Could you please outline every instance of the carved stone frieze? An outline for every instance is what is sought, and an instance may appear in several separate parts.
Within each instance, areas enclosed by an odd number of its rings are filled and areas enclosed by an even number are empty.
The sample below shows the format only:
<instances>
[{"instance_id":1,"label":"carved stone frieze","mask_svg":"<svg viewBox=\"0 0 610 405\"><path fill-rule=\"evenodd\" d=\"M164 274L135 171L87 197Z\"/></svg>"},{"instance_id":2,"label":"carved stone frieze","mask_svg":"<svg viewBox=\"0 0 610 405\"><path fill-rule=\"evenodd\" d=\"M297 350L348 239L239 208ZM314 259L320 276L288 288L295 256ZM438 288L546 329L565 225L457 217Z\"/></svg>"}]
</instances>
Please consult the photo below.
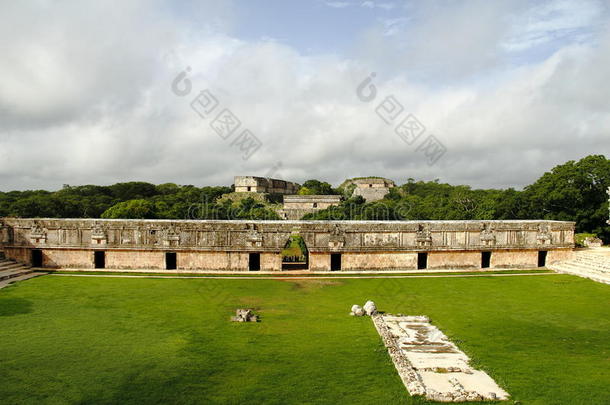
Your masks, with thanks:
<instances>
[{"instance_id":1,"label":"carved stone frieze","mask_svg":"<svg viewBox=\"0 0 610 405\"><path fill-rule=\"evenodd\" d=\"M248 224L246 234L246 247L262 247L263 243L263 237L262 233L258 231L256 224Z\"/></svg>"},{"instance_id":2,"label":"carved stone frieze","mask_svg":"<svg viewBox=\"0 0 610 405\"><path fill-rule=\"evenodd\" d=\"M339 249L345 246L345 232L339 228L340 227L336 224L332 227L329 238L328 247L332 249Z\"/></svg>"},{"instance_id":3,"label":"carved stone frieze","mask_svg":"<svg viewBox=\"0 0 610 405\"><path fill-rule=\"evenodd\" d=\"M30 231L30 242L38 244L45 244L47 239L47 231L42 226L39 222L35 221L31 226Z\"/></svg>"},{"instance_id":4,"label":"carved stone frieze","mask_svg":"<svg viewBox=\"0 0 610 405\"><path fill-rule=\"evenodd\" d=\"M96 222L95 222L91 230L91 244L96 245L106 245L107 243L107 236L106 232L104 228L100 223Z\"/></svg>"},{"instance_id":5,"label":"carved stone frieze","mask_svg":"<svg viewBox=\"0 0 610 405\"><path fill-rule=\"evenodd\" d=\"M538 233L536 237L538 243L542 245L544 245L551 244L552 240L552 235L549 229L549 226L545 224L539 224L538 227Z\"/></svg>"},{"instance_id":6,"label":"carved stone frieze","mask_svg":"<svg viewBox=\"0 0 610 405\"><path fill-rule=\"evenodd\" d=\"M428 225L426 224L420 224L416 233L416 242L418 247L427 247L432 245L432 235Z\"/></svg>"},{"instance_id":7,"label":"carved stone frieze","mask_svg":"<svg viewBox=\"0 0 610 405\"><path fill-rule=\"evenodd\" d=\"M481 244L487 246L491 246L495 245L496 241L496 238L492 225L489 223L484 224L484 225L480 235Z\"/></svg>"}]
</instances>

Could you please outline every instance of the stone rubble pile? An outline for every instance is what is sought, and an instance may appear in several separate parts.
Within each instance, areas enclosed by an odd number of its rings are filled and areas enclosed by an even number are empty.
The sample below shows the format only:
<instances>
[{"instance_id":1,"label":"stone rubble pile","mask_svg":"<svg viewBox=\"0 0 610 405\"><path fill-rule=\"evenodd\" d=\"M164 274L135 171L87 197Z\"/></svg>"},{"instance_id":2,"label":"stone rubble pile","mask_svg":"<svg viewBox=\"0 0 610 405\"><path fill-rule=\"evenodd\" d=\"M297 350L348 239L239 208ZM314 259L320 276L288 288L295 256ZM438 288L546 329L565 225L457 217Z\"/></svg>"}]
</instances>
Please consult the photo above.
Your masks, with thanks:
<instances>
[{"instance_id":1,"label":"stone rubble pile","mask_svg":"<svg viewBox=\"0 0 610 405\"><path fill-rule=\"evenodd\" d=\"M375 303L372 301L368 300L364 305L363 307L362 307L358 305L352 305L350 315L355 316L372 316L377 314L378 312Z\"/></svg>"},{"instance_id":2,"label":"stone rubble pile","mask_svg":"<svg viewBox=\"0 0 610 405\"><path fill-rule=\"evenodd\" d=\"M253 313L251 309L237 309L236 312L236 316L231 317L231 321L236 322L258 322L258 316Z\"/></svg>"}]
</instances>

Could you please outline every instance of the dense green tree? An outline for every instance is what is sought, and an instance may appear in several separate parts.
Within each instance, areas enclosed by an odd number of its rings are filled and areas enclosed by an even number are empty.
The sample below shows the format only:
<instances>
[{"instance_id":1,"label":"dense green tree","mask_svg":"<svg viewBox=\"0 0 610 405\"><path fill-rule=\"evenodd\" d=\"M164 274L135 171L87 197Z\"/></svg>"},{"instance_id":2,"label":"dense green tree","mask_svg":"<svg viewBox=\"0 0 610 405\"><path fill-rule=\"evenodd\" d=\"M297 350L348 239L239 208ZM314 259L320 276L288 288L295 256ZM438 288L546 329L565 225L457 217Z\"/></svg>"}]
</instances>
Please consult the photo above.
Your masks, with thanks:
<instances>
[{"instance_id":1,"label":"dense green tree","mask_svg":"<svg viewBox=\"0 0 610 405\"><path fill-rule=\"evenodd\" d=\"M522 191L510 188L505 190L486 190L472 189L468 186L441 183L437 180L427 182L410 179L403 185L393 188L385 198L379 201L367 203L359 196L353 197L353 184L345 183L335 190L329 184L315 179L303 183L300 194L343 194L346 199L337 206L306 215L303 219L336 220L378 220L543 219L569 220L577 223L577 232L595 233L610 243L610 228L606 223L608 216L608 205L605 191L610 185L610 161L601 155L592 155L577 161L569 161L552 169ZM144 182L128 182L107 186L86 185L78 186L64 185L63 189L53 192L38 190L0 192L0 216L32 217L117 218L223 219L279 219L271 204L247 198L235 204L229 199L219 200L219 197L232 191L230 187L199 187L169 183L155 185Z\"/></svg>"},{"instance_id":2,"label":"dense green tree","mask_svg":"<svg viewBox=\"0 0 610 405\"><path fill-rule=\"evenodd\" d=\"M596 233L608 240L610 236L606 222L608 215L608 205L606 191L610 184L610 161L601 155L591 155L577 162L573 161L557 166L545 174L534 183L524 189L525 214L531 218L537 218L561 220L577 221L577 232L589 232Z\"/></svg>"},{"instance_id":3,"label":"dense green tree","mask_svg":"<svg viewBox=\"0 0 610 405\"><path fill-rule=\"evenodd\" d=\"M298 192L299 195L324 195L341 194L337 190L333 189L331 185L326 182L322 182L318 180L312 179L304 182Z\"/></svg>"},{"instance_id":4,"label":"dense green tree","mask_svg":"<svg viewBox=\"0 0 610 405\"><path fill-rule=\"evenodd\" d=\"M157 208L154 203L146 200L139 199L137 200L131 200L118 203L107 210L102 214L102 218L115 219L123 218L124 219L152 219L157 218Z\"/></svg>"}]
</instances>

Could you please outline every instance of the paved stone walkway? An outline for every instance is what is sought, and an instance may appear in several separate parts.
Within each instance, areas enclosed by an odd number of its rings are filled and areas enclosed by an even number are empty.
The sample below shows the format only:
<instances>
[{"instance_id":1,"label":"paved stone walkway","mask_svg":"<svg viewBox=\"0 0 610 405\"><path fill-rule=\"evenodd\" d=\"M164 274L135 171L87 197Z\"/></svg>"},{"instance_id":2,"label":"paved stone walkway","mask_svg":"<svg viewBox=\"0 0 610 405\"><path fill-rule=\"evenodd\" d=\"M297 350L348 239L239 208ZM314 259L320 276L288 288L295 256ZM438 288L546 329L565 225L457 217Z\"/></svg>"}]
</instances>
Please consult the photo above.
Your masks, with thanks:
<instances>
[{"instance_id":1,"label":"paved stone walkway","mask_svg":"<svg viewBox=\"0 0 610 405\"><path fill-rule=\"evenodd\" d=\"M396 316L389 314L378 314L371 317L403 382L411 395L425 395L427 399L445 402L456 402L490 400L506 400L509 396L488 374L471 366L469 357L463 352L425 316Z\"/></svg>"}]
</instances>

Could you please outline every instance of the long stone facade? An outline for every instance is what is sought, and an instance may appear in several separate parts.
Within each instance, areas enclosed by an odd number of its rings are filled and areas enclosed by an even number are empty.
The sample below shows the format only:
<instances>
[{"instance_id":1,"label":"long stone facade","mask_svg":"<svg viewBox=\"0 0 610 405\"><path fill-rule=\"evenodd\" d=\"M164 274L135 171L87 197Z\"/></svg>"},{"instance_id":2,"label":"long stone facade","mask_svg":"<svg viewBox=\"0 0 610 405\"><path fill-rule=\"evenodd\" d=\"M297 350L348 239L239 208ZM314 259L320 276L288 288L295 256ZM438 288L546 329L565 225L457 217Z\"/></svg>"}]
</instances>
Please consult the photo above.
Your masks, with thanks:
<instances>
[{"instance_id":1,"label":"long stone facade","mask_svg":"<svg viewBox=\"0 0 610 405\"><path fill-rule=\"evenodd\" d=\"M474 269L487 268L532 268L571 258L574 242L574 222L557 221L280 221L158 220L43 219L1 218L0 223L0 247L8 258L37 267L86 269L96 268L115 269L139 269L189 271L243 271L254 270L281 271L283 267L282 249L291 236L299 235L306 244L308 252L307 269L313 271Z\"/></svg>"}]
</instances>

